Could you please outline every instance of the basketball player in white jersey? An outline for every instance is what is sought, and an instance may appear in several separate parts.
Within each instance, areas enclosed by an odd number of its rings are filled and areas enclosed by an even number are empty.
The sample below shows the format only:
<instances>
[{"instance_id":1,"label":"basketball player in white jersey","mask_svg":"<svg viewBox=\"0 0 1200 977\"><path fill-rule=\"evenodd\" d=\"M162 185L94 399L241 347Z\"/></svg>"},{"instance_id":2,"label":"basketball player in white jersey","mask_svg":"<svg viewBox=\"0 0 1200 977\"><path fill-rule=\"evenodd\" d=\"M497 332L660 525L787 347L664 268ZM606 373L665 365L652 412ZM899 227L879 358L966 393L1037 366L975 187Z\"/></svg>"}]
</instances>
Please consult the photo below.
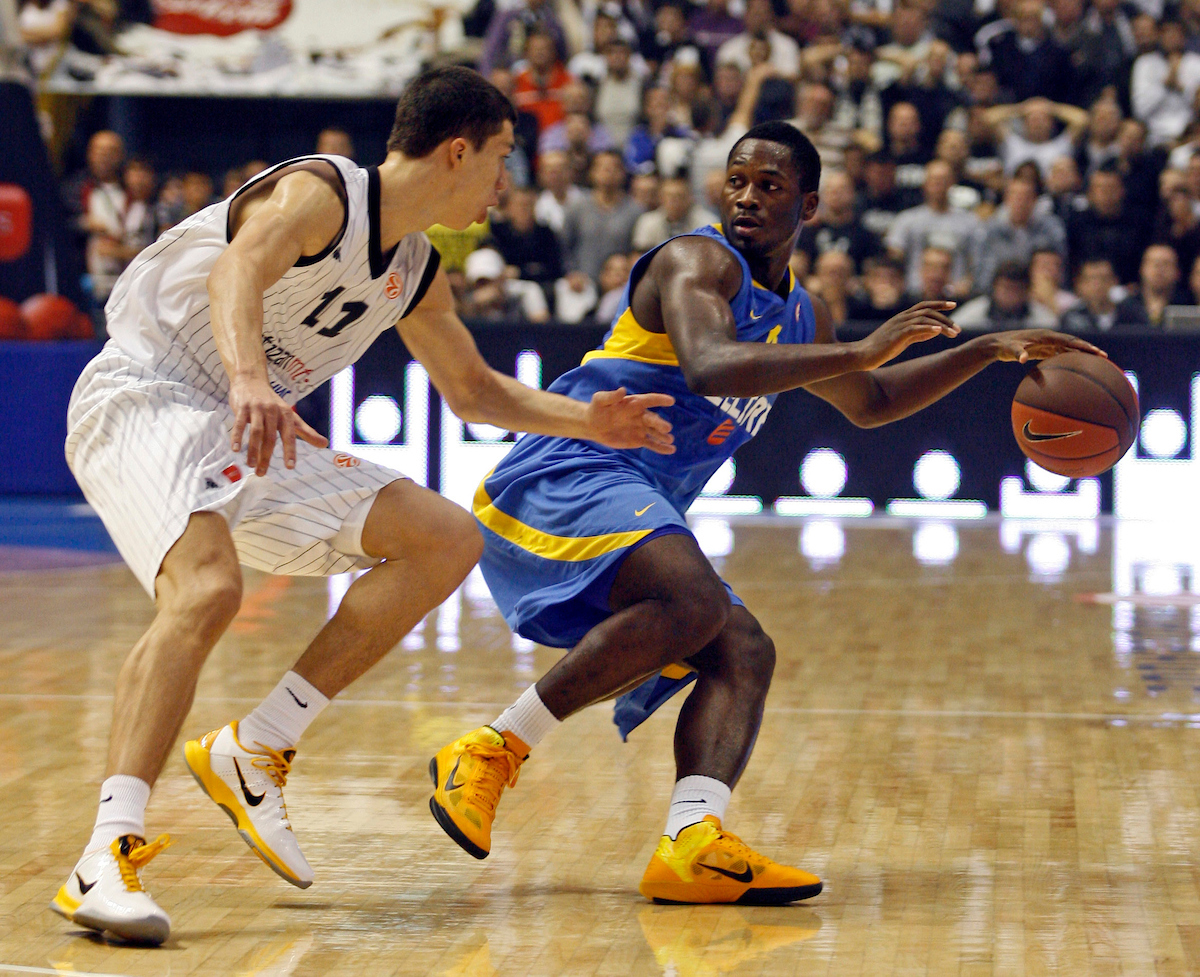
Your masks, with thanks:
<instances>
[{"instance_id":1,"label":"basketball player in white jersey","mask_svg":"<svg viewBox=\"0 0 1200 977\"><path fill-rule=\"evenodd\" d=\"M364 673L459 585L481 554L482 540L469 513L392 471L334 451L290 409L295 402L357 358L392 324L458 416L513 429L671 452L670 426L649 408L671 404L671 397L604 392L585 403L531 389L487 367L454 310L451 290L423 229L437 222L460 229L483 218L505 184L504 158L512 150L514 110L500 93L470 69L446 67L417 78L401 96L385 163L365 170L340 157L305 157L265 171L225 201L198 212L148 247L122 275L106 308L111 339L76 384L69 410L67 456L76 478L134 573L157 603L157 616L126 661L118 678L106 776L92 838L50 907L77 924L130 940L160 943L169 936L169 918L142 887L139 871L170 839L145 843L144 806L191 705L200 666L240 607L241 563L272 573L312 575L371 568L350 587L339 609L263 703L248 715L185 745L185 760L202 788L235 822L246 843L280 876L302 888L314 878L288 823L282 792L300 734L335 694Z\"/></svg>"}]
</instances>

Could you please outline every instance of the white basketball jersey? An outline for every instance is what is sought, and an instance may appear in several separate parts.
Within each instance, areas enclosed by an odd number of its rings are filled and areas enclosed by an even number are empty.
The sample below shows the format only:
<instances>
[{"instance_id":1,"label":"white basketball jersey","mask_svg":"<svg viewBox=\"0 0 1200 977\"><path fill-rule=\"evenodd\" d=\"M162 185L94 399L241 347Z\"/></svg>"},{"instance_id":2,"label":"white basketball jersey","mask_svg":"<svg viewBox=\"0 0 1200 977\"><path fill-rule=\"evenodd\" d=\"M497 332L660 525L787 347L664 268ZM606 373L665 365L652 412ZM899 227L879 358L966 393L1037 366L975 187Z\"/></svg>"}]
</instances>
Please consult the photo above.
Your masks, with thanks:
<instances>
[{"instance_id":1,"label":"white basketball jersey","mask_svg":"<svg viewBox=\"0 0 1200 977\"><path fill-rule=\"evenodd\" d=\"M439 256L423 233L408 234L387 254L380 249L380 178L375 168L362 168L339 156L307 156L281 163L250 180L229 199L203 209L166 232L136 257L118 280L106 306L109 336L132 358L164 377L183 382L224 401L228 395L228 377L214 342L206 281L213 265L229 243L228 217L231 203L255 185L284 169L306 161L323 160L334 167L344 188L345 214L341 231L321 253L301 259L264 293L263 344L272 386L285 402L295 403L346 366L358 360L380 333L410 312L423 297L437 271Z\"/></svg>"}]
</instances>

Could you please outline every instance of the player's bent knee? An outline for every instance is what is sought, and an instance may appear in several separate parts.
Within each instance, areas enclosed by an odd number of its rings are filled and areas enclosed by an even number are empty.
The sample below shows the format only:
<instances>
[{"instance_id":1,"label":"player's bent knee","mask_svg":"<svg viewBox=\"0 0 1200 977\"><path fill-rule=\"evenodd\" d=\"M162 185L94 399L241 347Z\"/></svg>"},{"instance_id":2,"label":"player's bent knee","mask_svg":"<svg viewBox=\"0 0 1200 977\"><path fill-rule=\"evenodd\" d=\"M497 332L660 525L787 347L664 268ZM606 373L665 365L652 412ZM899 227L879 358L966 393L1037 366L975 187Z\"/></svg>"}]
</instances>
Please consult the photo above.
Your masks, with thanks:
<instances>
[{"instance_id":1,"label":"player's bent knee","mask_svg":"<svg viewBox=\"0 0 1200 977\"><path fill-rule=\"evenodd\" d=\"M768 636L755 619L747 613L739 615L734 634L730 635L731 640L722 643L726 667L732 669L742 681L765 688L770 684L776 661L776 650L773 640Z\"/></svg>"},{"instance_id":2,"label":"player's bent knee","mask_svg":"<svg viewBox=\"0 0 1200 977\"><path fill-rule=\"evenodd\" d=\"M725 629L731 610L731 602L724 586L712 587L705 582L698 582L693 586L687 587L674 603L675 614L681 635L685 635L698 650L716 638Z\"/></svg>"},{"instance_id":3,"label":"player's bent knee","mask_svg":"<svg viewBox=\"0 0 1200 977\"><path fill-rule=\"evenodd\" d=\"M450 534L454 554L465 574L478 563L482 556L484 548L483 536L473 516L464 510L458 509Z\"/></svg>"}]
</instances>

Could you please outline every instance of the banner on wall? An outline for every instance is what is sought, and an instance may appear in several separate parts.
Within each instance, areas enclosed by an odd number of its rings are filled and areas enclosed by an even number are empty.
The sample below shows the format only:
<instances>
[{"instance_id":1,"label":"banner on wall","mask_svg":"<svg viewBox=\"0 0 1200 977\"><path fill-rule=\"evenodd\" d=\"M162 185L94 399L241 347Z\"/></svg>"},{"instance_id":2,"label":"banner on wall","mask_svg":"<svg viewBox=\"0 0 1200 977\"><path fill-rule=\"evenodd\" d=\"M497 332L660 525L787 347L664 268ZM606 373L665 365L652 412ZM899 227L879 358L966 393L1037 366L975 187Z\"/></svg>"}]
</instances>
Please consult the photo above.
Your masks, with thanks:
<instances>
[{"instance_id":1,"label":"banner on wall","mask_svg":"<svg viewBox=\"0 0 1200 977\"><path fill-rule=\"evenodd\" d=\"M154 28L184 35L206 34L226 37L247 30L269 30L279 26L292 12L292 0L153 0Z\"/></svg>"},{"instance_id":2,"label":"banner on wall","mask_svg":"<svg viewBox=\"0 0 1200 977\"><path fill-rule=\"evenodd\" d=\"M461 17L477 0L268 0L152 0L153 24L133 24L116 37L117 54L96 56L69 49L42 87L47 91L78 94L330 98L394 98L422 65L441 53L456 51L464 41Z\"/></svg>"}]
</instances>

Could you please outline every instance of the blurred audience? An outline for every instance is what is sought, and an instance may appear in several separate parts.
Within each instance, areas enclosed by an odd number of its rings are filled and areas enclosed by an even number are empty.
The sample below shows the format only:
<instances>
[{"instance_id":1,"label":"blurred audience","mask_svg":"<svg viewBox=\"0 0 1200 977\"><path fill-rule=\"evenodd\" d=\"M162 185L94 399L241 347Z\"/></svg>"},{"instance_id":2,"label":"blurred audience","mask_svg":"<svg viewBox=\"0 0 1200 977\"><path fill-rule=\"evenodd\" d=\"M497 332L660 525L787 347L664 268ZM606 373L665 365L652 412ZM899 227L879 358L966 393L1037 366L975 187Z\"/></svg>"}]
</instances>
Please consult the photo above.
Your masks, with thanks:
<instances>
[{"instance_id":1,"label":"blurred audience","mask_svg":"<svg viewBox=\"0 0 1200 977\"><path fill-rule=\"evenodd\" d=\"M1059 318L1039 303L1031 301L1029 265L1015 260L1007 260L997 265L989 293L969 300L951 313L951 319L965 331L981 331L1032 328L1057 328Z\"/></svg>"},{"instance_id":2,"label":"blurred audience","mask_svg":"<svg viewBox=\"0 0 1200 977\"><path fill-rule=\"evenodd\" d=\"M672 177L662 181L659 193L661 204L658 208L642 214L636 220L632 234L632 247L638 251L647 251L677 235L689 232L707 224L715 223L718 219L716 215L694 201L689 181L684 177Z\"/></svg>"}]
</instances>

